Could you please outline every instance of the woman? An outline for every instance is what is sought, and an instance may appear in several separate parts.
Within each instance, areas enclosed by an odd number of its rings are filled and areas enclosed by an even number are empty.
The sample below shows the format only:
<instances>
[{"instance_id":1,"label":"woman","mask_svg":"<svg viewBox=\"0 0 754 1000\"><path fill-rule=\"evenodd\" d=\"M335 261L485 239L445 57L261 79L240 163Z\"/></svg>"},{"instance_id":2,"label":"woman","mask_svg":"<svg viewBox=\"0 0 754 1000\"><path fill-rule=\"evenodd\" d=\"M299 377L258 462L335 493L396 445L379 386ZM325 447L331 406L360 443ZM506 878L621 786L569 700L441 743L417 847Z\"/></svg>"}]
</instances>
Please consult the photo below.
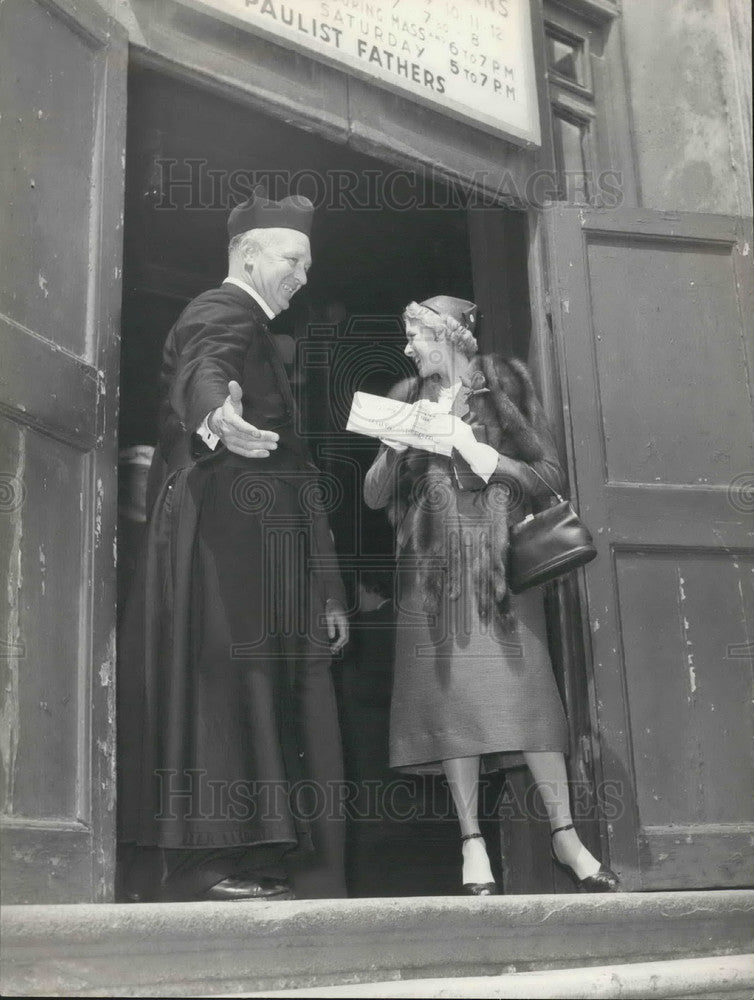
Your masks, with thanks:
<instances>
[{"instance_id":1,"label":"woman","mask_svg":"<svg viewBox=\"0 0 754 1000\"><path fill-rule=\"evenodd\" d=\"M533 589L513 598L505 582L509 527L531 511L532 502L551 495L546 484L560 490L562 470L527 368L519 361L477 355L476 306L465 300L440 295L405 309L406 355L414 360L419 376L396 386L391 394L404 401L428 400L436 405L426 407L426 451L385 439L365 480L365 502L374 509L385 507L398 535L398 625L390 736L391 766L412 772L445 771L461 826L463 891L473 895L497 894L477 815L480 763L487 771L525 761L538 785L551 824L553 857L570 872L582 892L615 892L619 880L583 846L572 824L564 756L567 745L567 728L548 653L541 591Z\"/></svg>"}]
</instances>

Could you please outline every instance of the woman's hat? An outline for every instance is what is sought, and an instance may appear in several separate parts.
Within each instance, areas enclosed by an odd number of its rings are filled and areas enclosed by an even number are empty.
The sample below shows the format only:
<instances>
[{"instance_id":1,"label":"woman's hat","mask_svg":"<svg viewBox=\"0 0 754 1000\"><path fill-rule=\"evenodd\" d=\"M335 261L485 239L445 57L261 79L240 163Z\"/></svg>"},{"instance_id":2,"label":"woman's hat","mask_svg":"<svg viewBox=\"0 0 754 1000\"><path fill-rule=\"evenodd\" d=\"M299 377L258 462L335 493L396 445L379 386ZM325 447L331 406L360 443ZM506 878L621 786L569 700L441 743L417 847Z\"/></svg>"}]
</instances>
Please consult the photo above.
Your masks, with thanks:
<instances>
[{"instance_id":1,"label":"woman's hat","mask_svg":"<svg viewBox=\"0 0 754 1000\"><path fill-rule=\"evenodd\" d=\"M476 335L476 330L478 315L478 308L476 304L464 299L441 295L423 301L418 304L440 315L449 315L472 333Z\"/></svg>"},{"instance_id":2,"label":"woman's hat","mask_svg":"<svg viewBox=\"0 0 754 1000\"><path fill-rule=\"evenodd\" d=\"M303 233L308 237L311 231L314 207L310 200L300 195L289 196L278 202L268 199L265 185L258 185L248 200L235 207L231 212L228 219L228 233L230 239L252 229L279 228L292 229Z\"/></svg>"}]
</instances>

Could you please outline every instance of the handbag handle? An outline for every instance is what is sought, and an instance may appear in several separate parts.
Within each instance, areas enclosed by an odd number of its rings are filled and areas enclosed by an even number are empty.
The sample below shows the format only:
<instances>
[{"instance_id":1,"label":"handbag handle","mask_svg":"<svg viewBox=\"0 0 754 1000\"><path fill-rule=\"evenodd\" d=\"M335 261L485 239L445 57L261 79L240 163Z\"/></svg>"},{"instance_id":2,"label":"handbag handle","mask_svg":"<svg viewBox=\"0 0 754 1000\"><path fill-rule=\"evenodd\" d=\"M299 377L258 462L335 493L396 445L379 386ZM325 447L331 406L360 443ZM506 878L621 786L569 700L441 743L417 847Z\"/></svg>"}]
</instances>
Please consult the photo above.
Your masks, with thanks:
<instances>
[{"instance_id":1,"label":"handbag handle","mask_svg":"<svg viewBox=\"0 0 754 1000\"><path fill-rule=\"evenodd\" d=\"M545 480L543 476L534 469L530 464L529 467L534 474L540 479L551 493L553 493L559 502L564 502L564 498Z\"/></svg>"}]
</instances>

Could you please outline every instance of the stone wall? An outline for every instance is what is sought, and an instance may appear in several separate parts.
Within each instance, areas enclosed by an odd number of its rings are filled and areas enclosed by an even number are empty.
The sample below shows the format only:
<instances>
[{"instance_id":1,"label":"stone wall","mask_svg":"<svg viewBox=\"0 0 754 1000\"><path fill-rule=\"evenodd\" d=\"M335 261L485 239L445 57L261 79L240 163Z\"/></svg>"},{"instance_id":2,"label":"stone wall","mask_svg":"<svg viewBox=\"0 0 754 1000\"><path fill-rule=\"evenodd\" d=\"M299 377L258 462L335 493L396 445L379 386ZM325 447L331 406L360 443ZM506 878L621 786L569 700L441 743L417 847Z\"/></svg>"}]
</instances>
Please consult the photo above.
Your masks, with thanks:
<instances>
[{"instance_id":1,"label":"stone wall","mask_svg":"<svg viewBox=\"0 0 754 1000\"><path fill-rule=\"evenodd\" d=\"M712 212L748 216L752 213L751 174L751 8L747 0L623 0L624 42L636 157L643 205L656 209L695 212Z\"/></svg>"}]
</instances>

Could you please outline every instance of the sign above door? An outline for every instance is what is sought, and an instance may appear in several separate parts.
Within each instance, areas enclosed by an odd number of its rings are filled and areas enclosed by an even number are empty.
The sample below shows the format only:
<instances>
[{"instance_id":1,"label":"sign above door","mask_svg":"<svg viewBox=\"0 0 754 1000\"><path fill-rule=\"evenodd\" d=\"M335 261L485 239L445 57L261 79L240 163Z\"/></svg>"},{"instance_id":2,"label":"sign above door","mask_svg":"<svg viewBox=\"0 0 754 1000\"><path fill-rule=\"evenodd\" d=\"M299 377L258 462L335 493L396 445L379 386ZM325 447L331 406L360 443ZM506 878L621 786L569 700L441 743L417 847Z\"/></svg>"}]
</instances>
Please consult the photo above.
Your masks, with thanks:
<instances>
[{"instance_id":1,"label":"sign above door","mask_svg":"<svg viewBox=\"0 0 754 1000\"><path fill-rule=\"evenodd\" d=\"M311 0L177 0L183 3L346 71L445 114L523 146L534 147L541 143L529 0Z\"/></svg>"}]
</instances>

